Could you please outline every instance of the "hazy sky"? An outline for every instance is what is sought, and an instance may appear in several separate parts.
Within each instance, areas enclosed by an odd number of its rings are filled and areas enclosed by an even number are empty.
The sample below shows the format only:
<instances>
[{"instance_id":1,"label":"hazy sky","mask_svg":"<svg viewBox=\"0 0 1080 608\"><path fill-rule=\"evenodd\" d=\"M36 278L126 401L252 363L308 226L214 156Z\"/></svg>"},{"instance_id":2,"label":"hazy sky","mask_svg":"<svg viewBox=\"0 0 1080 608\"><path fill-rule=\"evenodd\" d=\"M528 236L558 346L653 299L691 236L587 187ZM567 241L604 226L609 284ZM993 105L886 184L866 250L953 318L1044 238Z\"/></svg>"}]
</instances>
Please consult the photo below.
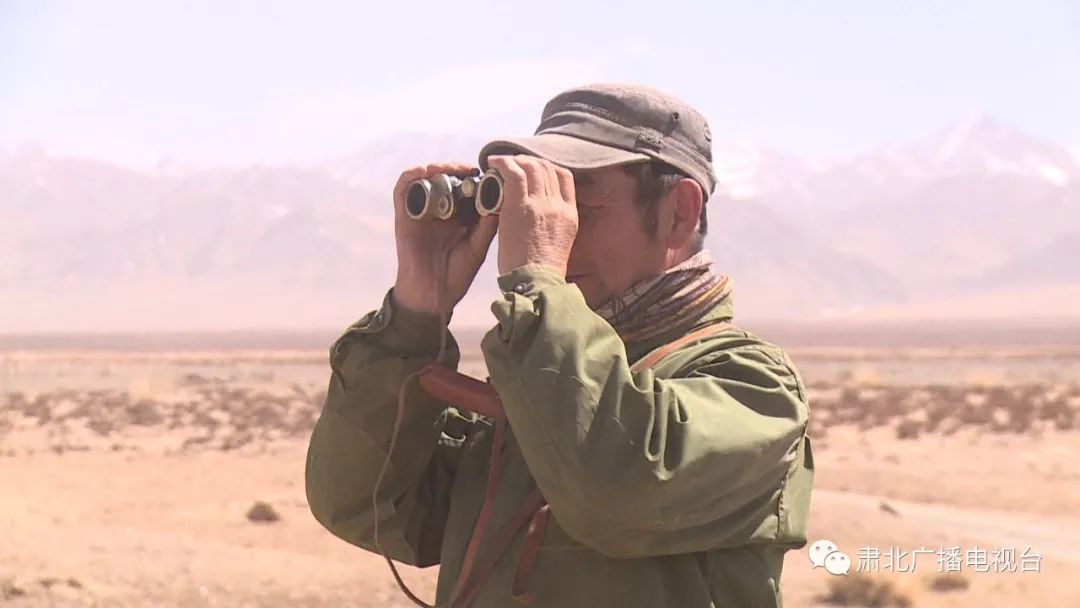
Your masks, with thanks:
<instances>
[{"instance_id":1,"label":"hazy sky","mask_svg":"<svg viewBox=\"0 0 1080 608\"><path fill-rule=\"evenodd\" d=\"M499 2L362 1L320 2L217 2L0 0L0 147L36 140L55 153L87 155L137 165L153 164L163 155L200 164L306 160L353 150L392 132L420 130L488 136L531 133L545 99L566 87L590 81L636 81L669 90L697 106L708 116L718 141L750 142L811 156L850 154L883 142L915 139L981 110L1039 136L1075 146L1080 144L1080 0L1014 1L704 1L696 2L555 0Z\"/></svg>"}]
</instances>

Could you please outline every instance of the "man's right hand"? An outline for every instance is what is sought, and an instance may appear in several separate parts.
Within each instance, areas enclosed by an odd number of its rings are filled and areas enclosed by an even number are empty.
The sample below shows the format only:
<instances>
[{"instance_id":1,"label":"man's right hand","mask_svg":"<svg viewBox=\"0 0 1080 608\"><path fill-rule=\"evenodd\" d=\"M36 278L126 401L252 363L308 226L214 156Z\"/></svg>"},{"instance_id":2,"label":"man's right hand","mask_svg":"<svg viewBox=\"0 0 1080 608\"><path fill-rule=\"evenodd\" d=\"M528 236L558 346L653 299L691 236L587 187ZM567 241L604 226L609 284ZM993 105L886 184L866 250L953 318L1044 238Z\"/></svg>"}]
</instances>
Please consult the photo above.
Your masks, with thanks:
<instances>
[{"instance_id":1,"label":"man's right hand","mask_svg":"<svg viewBox=\"0 0 1080 608\"><path fill-rule=\"evenodd\" d=\"M398 261L397 277L392 296L398 305L415 311L436 314L443 312L449 313L467 292L486 257L498 225L498 216L481 217L477 223L466 227L454 219L422 221L415 220L406 215L405 204L408 188L413 181L442 173L462 177L479 175L479 171L465 164L445 163L410 168L401 174L394 190L395 230ZM439 294L440 276L445 272L443 293Z\"/></svg>"}]
</instances>

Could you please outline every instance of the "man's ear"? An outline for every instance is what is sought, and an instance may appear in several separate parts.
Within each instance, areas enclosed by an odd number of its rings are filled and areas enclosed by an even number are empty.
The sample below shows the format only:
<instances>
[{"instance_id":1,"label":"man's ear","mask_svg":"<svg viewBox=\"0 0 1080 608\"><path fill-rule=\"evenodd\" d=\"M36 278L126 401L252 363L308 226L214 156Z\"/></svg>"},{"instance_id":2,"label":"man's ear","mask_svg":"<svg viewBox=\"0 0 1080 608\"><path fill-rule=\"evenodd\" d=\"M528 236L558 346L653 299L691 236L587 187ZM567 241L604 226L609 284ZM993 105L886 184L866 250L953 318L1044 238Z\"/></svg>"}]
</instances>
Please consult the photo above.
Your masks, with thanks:
<instances>
[{"instance_id":1,"label":"man's ear","mask_svg":"<svg viewBox=\"0 0 1080 608\"><path fill-rule=\"evenodd\" d=\"M677 182L668 195L672 209L668 248L675 250L684 248L694 239L704 200L703 192L700 186L694 179L684 178Z\"/></svg>"}]
</instances>

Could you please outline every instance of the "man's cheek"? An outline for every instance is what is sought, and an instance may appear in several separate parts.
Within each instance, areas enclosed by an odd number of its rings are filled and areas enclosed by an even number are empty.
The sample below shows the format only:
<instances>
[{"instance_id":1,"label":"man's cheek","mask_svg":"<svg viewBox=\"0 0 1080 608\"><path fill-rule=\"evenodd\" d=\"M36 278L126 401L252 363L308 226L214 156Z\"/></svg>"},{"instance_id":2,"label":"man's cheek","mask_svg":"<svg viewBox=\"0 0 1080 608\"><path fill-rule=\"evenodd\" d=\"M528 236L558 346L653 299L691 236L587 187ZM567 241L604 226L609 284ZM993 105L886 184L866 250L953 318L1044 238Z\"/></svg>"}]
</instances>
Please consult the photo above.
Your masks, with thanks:
<instances>
[{"instance_id":1,"label":"man's cheek","mask_svg":"<svg viewBox=\"0 0 1080 608\"><path fill-rule=\"evenodd\" d=\"M591 247L595 242L595 238L588 232L583 232L579 230L571 249L568 268L571 274L580 274L585 273L589 270L591 257Z\"/></svg>"}]
</instances>

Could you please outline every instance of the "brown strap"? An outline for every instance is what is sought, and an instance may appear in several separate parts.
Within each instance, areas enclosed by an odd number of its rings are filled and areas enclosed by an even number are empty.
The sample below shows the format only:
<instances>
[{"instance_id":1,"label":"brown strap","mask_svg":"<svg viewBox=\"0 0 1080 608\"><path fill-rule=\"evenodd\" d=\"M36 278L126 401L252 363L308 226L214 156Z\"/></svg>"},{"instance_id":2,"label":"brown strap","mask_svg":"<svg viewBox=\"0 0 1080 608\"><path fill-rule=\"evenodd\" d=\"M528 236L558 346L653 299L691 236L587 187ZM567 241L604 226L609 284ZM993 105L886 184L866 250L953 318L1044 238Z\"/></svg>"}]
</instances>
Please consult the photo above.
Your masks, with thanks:
<instances>
[{"instance_id":1,"label":"brown strap","mask_svg":"<svg viewBox=\"0 0 1080 608\"><path fill-rule=\"evenodd\" d=\"M534 487L532 491L520 504L510 519L497 533L483 559L475 568L475 575L467 591L460 598L461 603L452 605L467 606L479 591L480 587L493 570L499 559L511 545L521 529L537 515L539 511L545 509L547 503L538 487ZM536 547L534 552L538 552L540 542L546 525L546 520L534 536ZM527 578L528 571L520 574L522 579ZM515 581L519 579L519 574L515 574ZM531 561L536 561L534 556Z\"/></svg>"},{"instance_id":2,"label":"brown strap","mask_svg":"<svg viewBox=\"0 0 1080 608\"><path fill-rule=\"evenodd\" d=\"M421 370L418 382L427 393L441 401L453 404L463 409L496 419L503 416L504 412L499 396L492 385L437 364L429 364Z\"/></svg>"},{"instance_id":3,"label":"brown strap","mask_svg":"<svg viewBox=\"0 0 1080 608\"><path fill-rule=\"evenodd\" d=\"M464 592L472 570L483 535L492 515L501 470L500 463L500 457L505 439L505 433L506 421L505 417L498 417L495 422L495 434L489 464L488 482L484 501L467 548L461 571L454 589L450 596L450 606L459 605L456 599ZM467 606L469 600L466 600L461 606Z\"/></svg>"},{"instance_id":4,"label":"brown strap","mask_svg":"<svg viewBox=\"0 0 1080 608\"><path fill-rule=\"evenodd\" d=\"M631 366L631 371L640 371L651 367L662 360L675 351L690 343L697 341L715 334L736 328L731 322L719 321L705 326L650 352Z\"/></svg>"},{"instance_id":5,"label":"brown strap","mask_svg":"<svg viewBox=\"0 0 1080 608\"><path fill-rule=\"evenodd\" d=\"M550 506L545 502L532 516L515 573L513 581L512 592L514 599L523 604L530 604L536 599L536 592L528 586L529 579L538 556L550 517Z\"/></svg>"}]
</instances>

